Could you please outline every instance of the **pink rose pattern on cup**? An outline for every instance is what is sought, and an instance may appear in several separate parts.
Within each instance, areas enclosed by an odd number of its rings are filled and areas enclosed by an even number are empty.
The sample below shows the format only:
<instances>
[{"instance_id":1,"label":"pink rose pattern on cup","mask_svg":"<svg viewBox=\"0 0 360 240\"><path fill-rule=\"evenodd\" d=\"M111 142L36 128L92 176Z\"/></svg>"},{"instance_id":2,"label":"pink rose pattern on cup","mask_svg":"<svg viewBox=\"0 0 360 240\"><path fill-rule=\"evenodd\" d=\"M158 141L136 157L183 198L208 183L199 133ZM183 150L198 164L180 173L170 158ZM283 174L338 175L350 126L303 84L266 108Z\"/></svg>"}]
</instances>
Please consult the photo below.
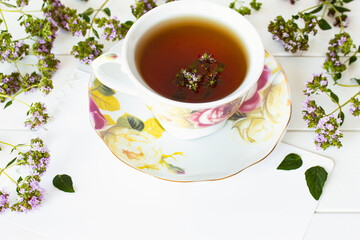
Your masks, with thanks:
<instances>
[{"instance_id":1,"label":"pink rose pattern on cup","mask_svg":"<svg viewBox=\"0 0 360 240\"><path fill-rule=\"evenodd\" d=\"M265 87L268 82L271 72L271 71L265 64L264 69L257 83L257 88L255 92L249 99L245 100L238 110L239 112L246 113L251 111L257 108L262 103L261 101L263 100L259 92Z\"/></svg>"},{"instance_id":2,"label":"pink rose pattern on cup","mask_svg":"<svg viewBox=\"0 0 360 240\"><path fill-rule=\"evenodd\" d=\"M202 109L195 111L191 111L190 109L180 108L169 105L159 104L148 105L148 108L154 113L155 117L162 121L172 125L176 127L188 129L197 129L212 126L217 124L227 119L236 112L240 104L242 99L238 98L229 103L213 108Z\"/></svg>"},{"instance_id":3,"label":"pink rose pattern on cup","mask_svg":"<svg viewBox=\"0 0 360 240\"><path fill-rule=\"evenodd\" d=\"M239 103L239 98L231 103L214 108L210 109L205 109L201 111L191 114L189 120L194 123L194 126L200 128L214 125L223 121L233 114L235 111Z\"/></svg>"}]
</instances>

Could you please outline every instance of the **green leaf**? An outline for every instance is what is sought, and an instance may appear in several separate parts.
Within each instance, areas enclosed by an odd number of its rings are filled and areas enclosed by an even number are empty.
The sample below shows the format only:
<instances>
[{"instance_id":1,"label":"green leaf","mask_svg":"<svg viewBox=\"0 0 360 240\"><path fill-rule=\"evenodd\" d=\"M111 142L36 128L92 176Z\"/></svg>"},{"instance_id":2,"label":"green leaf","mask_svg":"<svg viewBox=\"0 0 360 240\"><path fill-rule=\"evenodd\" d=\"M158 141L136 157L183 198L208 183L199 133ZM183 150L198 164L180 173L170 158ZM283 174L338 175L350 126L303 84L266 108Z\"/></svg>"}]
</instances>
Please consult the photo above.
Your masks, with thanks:
<instances>
[{"instance_id":1,"label":"green leaf","mask_svg":"<svg viewBox=\"0 0 360 240\"><path fill-rule=\"evenodd\" d=\"M357 58L354 54L354 56L350 57L349 61L349 65L353 63L357 60Z\"/></svg>"},{"instance_id":2,"label":"green leaf","mask_svg":"<svg viewBox=\"0 0 360 240\"><path fill-rule=\"evenodd\" d=\"M338 115L338 119L339 117L342 121L340 124L340 126L342 126L344 122L345 116L345 115L341 110Z\"/></svg>"},{"instance_id":3,"label":"green leaf","mask_svg":"<svg viewBox=\"0 0 360 240\"><path fill-rule=\"evenodd\" d=\"M0 3L1 3L8 7L13 8L17 8L17 6L11 4L1 1Z\"/></svg>"},{"instance_id":4,"label":"green leaf","mask_svg":"<svg viewBox=\"0 0 360 240\"><path fill-rule=\"evenodd\" d=\"M332 28L330 24L324 19L320 19L318 22L319 27L323 30L328 30Z\"/></svg>"},{"instance_id":5,"label":"green leaf","mask_svg":"<svg viewBox=\"0 0 360 240\"><path fill-rule=\"evenodd\" d=\"M319 166L315 166L315 167L310 168L305 172L305 176L308 188L312 196L317 200L319 199L322 193L323 187L327 179L328 174L324 168Z\"/></svg>"},{"instance_id":6,"label":"green leaf","mask_svg":"<svg viewBox=\"0 0 360 240\"><path fill-rule=\"evenodd\" d=\"M73 183L71 177L65 174L59 175L59 174L55 176L53 180L53 185L57 188L62 191L71 193L75 192L73 187Z\"/></svg>"},{"instance_id":7,"label":"green leaf","mask_svg":"<svg viewBox=\"0 0 360 240\"><path fill-rule=\"evenodd\" d=\"M296 20L299 19L299 15L292 15L292 18Z\"/></svg>"},{"instance_id":8,"label":"green leaf","mask_svg":"<svg viewBox=\"0 0 360 240\"><path fill-rule=\"evenodd\" d=\"M335 82L340 79L341 79L342 75L341 73L336 73L333 77L333 79Z\"/></svg>"},{"instance_id":9,"label":"green leaf","mask_svg":"<svg viewBox=\"0 0 360 240\"><path fill-rule=\"evenodd\" d=\"M141 131L144 129L145 125L143 121L136 117L132 115L125 113L125 114L118 118L116 124L117 126L126 127L124 128L134 129L140 131Z\"/></svg>"},{"instance_id":10,"label":"green leaf","mask_svg":"<svg viewBox=\"0 0 360 240\"><path fill-rule=\"evenodd\" d=\"M328 88L328 92L329 92L333 102L338 103L339 103L339 97L329 89Z\"/></svg>"},{"instance_id":11,"label":"green leaf","mask_svg":"<svg viewBox=\"0 0 360 240\"><path fill-rule=\"evenodd\" d=\"M229 8L233 9L235 6L235 2L231 2L229 6Z\"/></svg>"},{"instance_id":12,"label":"green leaf","mask_svg":"<svg viewBox=\"0 0 360 240\"><path fill-rule=\"evenodd\" d=\"M88 23L90 23L90 19L88 15L85 13L81 14L80 14L83 19Z\"/></svg>"},{"instance_id":13,"label":"green leaf","mask_svg":"<svg viewBox=\"0 0 360 240\"><path fill-rule=\"evenodd\" d=\"M277 168L279 170L292 170L297 169L302 166L303 162L301 158L298 154L292 153L291 153L287 155Z\"/></svg>"},{"instance_id":14,"label":"green leaf","mask_svg":"<svg viewBox=\"0 0 360 240\"><path fill-rule=\"evenodd\" d=\"M321 11L323 7L323 5L319 6L319 7L315 9L310 12L309 13L313 14Z\"/></svg>"},{"instance_id":15,"label":"green leaf","mask_svg":"<svg viewBox=\"0 0 360 240\"><path fill-rule=\"evenodd\" d=\"M87 14L88 16L92 14L94 11L94 9L90 7L91 8L89 8L83 12L83 14Z\"/></svg>"},{"instance_id":16,"label":"green leaf","mask_svg":"<svg viewBox=\"0 0 360 240\"><path fill-rule=\"evenodd\" d=\"M110 17L111 16L111 12L109 8L104 8L103 11L106 15Z\"/></svg>"},{"instance_id":17,"label":"green leaf","mask_svg":"<svg viewBox=\"0 0 360 240\"><path fill-rule=\"evenodd\" d=\"M360 79L358 78L351 78L350 80L356 81L360 86Z\"/></svg>"},{"instance_id":18,"label":"green leaf","mask_svg":"<svg viewBox=\"0 0 360 240\"><path fill-rule=\"evenodd\" d=\"M357 52L359 52L360 54L360 47L359 45Z\"/></svg>"},{"instance_id":19,"label":"green leaf","mask_svg":"<svg viewBox=\"0 0 360 240\"><path fill-rule=\"evenodd\" d=\"M348 3L354 1L352 0L343 0L343 2Z\"/></svg>"},{"instance_id":20,"label":"green leaf","mask_svg":"<svg viewBox=\"0 0 360 240\"><path fill-rule=\"evenodd\" d=\"M11 165L11 164L15 162L17 158L16 157L10 161L5 167L5 169Z\"/></svg>"},{"instance_id":21,"label":"green leaf","mask_svg":"<svg viewBox=\"0 0 360 240\"><path fill-rule=\"evenodd\" d=\"M350 12L350 9L339 6L334 6L335 10L336 8L338 12L339 11L341 13L346 12Z\"/></svg>"},{"instance_id":22,"label":"green leaf","mask_svg":"<svg viewBox=\"0 0 360 240\"><path fill-rule=\"evenodd\" d=\"M93 28L92 29L93 31L95 36L99 39L100 39L98 32Z\"/></svg>"},{"instance_id":23,"label":"green leaf","mask_svg":"<svg viewBox=\"0 0 360 240\"><path fill-rule=\"evenodd\" d=\"M5 109L11 105L13 103L11 99L10 101L8 101L5 105L3 109Z\"/></svg>"},{"instance_id":24,"label":"green leaf","mask_svg":"<svg viewBox=\"0 0 360 240\"><path fill-rule=\"evenodd\" d=\"M129 28L135 23L132 21L127 21L121 25L125 26L127 29L131 29Z\"/></svg>"},{"instance_id":25,"label":"green leaf","mask_svg":"<svg viewBox=\"0 0 360 240\"><path fill-rule=\"evenodd\" d=\"M17 183L19 183L24 179L20 176L17 181Z\"/></svg>"}]
</instances>

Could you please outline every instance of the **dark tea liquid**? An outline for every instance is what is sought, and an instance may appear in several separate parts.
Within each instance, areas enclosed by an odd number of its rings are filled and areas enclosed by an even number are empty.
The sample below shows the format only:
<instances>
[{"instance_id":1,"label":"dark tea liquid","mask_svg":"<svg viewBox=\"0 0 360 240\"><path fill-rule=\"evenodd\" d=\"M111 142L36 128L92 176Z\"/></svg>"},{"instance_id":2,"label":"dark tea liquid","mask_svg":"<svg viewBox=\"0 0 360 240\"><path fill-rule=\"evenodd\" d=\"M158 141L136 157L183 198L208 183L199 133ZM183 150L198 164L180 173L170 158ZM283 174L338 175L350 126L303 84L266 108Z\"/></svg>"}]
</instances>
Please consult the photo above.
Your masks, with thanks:
<instances>
[{"instance_id":1,"label":"dark tea liquid","mask_svg":"<svg viewBox=\"0 0 360 240\"><path fill-rule=\"evenodd\" d=\"M214 101L222 98L230 94L240 86L245 77L247 69L247 58L243 49L242 43L237 39L231 31L224 26L210 21L199 18L178 18L157 26L144 36L138 46L136 54L136 61L141 74L148 86L161 95L169 99L187 102L198 103ZM221 74L222 81L213 88L210 94L206 94L209 89L200 87L197 93L187 88L182 88L186 97L178 100L176 96L180 88L174 82L176 75L182 68L185 69L190 65L204 53L212 54L217 61L225 65L224 70Z\"/></svg>"}]
</instances>

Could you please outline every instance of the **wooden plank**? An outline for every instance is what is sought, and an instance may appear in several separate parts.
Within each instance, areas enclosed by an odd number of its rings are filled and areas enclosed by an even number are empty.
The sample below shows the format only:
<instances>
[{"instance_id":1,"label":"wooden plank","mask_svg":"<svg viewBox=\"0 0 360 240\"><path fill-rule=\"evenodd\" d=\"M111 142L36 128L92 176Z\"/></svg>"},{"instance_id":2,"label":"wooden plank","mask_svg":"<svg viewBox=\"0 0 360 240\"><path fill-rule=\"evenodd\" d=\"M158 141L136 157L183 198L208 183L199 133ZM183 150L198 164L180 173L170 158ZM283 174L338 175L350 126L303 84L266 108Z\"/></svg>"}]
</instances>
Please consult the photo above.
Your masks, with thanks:
<instances>
[{"instance_id":1,"label":"wooden plank","mask_svg":"<svg viewBox=\"0 0 360 240\"><path fill-rule=\"evenodd\" d=\"M307 240L318 240L322 239L331 240L337 240L341 239L352 240L356 240L360 239L360 230L359 226L360 220L360 213L317 213L314 215L304 239Z\"/></svg>"}]
</instances>

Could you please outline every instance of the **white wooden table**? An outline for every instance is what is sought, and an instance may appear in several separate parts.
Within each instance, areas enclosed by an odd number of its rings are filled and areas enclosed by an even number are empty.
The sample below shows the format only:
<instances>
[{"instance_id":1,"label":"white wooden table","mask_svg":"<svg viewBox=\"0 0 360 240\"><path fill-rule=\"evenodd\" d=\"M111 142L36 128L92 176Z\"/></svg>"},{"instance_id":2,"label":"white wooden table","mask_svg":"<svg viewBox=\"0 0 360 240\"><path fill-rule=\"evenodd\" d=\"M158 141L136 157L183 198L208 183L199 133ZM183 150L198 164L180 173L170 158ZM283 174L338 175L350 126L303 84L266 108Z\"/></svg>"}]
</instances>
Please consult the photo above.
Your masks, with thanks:
<instances>
[{"instance_id":1,"label":"white wooden table","mask_svg":"<svg viewBox=\"0 0 360 240\"><path fill-rule=\"evenodd\" d=\"M329 157L334 160L335 166L327 184L326 190L323 194L305 237L306 240L333 239L360 239L360 190L359 186L360 180L360 150L358 146L360 141L360 120L347 114L345 123L342 127L344 135L343 142L344 146L340 149L331 148L325 151L316 151L313 143L314 133L307 129L301 115L301 107L305 97L302 93L305 82L311 78L313 73L321 72L328 41L339 29L333 29L329 31L319 31L318 36L310 40L310 47L308 52L293 54L286 53L280 44L272 40L271 34L267 32L268 22L280 14L287 18L296 12L313 5L317 2L301 0L294 5L290 5L289 1L281 0L263 0L263 5L261 10L247 17L257 28L263 40L265 48L273 55L282 66L287 75L291 90L293 109L293 114L287 132L283 138L283 142ZM71 84L68 77L73 73L74 69L79 68L90 72L89 68L83 66L69 54L71 47L78 40L71 37L66 33L59 33L55 46L54 52L61 61L61 68L53 77L55 89L44 101L49 105L57 103L59 99L51 96L59 96L64 91L71 91ZM2 140L18 142L35 134L23 127L24 115L25 108L16 103L6 111L0 110L0 136ZM347 5L352 10L349 14L351 21L347 31L351 33L355 43L360 45L360 33L358 25L360 21L360 4L357 0ZM134 1L130 0L113 1L109 2L113 13L122 20L133 18L128 7ZM27 233L27 229L21 229L9 223L1 222L1 239L19 239ZM64 4L78 8L80 12L91 6L95 8L102 3L94 1L87 2L64 0ZM360 76L360 63L356 62L344 75L344 79ZM15 36L22 36L17 30L18 26L16 21L17 17L9 13L5 15L14 21L7 21ZM342 95L350 96L351 90L333 88L340 97L341 102L347 101ZM0 68L1 72L11 70L11 66L1 63ZM30 101L40 96L32 94L20 98ZM54 119L61 110L61 106L54 110L49 109ZM31 0L32 8L36 9L42 1L38 0ZM230 0L214 0L224 4L229 5ZM105 45L108 49L111 44ZM1 157L6 157L3 152ZM51 159L55 162L59 159Z\"/></svg>"}]
</instances>

